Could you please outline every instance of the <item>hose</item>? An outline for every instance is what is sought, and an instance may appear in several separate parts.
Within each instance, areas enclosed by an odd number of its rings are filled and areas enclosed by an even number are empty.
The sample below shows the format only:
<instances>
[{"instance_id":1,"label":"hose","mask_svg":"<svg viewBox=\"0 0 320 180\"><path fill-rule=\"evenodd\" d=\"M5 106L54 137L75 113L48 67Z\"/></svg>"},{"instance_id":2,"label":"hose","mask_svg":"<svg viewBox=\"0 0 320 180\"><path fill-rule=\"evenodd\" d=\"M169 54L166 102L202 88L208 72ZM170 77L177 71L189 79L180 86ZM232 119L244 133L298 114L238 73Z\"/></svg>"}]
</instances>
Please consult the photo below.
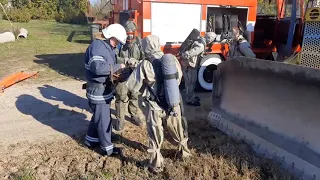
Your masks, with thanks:
<instances>
[{"instance_id":1,"label":"hose","mask_svg":"<svg viewBox=\"0 0 320 180\"><path fill-rule=\"evenodd\" d=\"M283 63L290 64L299 64L299 61L297 60L296 59L299 54L299 53L296 52L294 53L289 57L283 61Z\"/></svg>"}]
</instances>

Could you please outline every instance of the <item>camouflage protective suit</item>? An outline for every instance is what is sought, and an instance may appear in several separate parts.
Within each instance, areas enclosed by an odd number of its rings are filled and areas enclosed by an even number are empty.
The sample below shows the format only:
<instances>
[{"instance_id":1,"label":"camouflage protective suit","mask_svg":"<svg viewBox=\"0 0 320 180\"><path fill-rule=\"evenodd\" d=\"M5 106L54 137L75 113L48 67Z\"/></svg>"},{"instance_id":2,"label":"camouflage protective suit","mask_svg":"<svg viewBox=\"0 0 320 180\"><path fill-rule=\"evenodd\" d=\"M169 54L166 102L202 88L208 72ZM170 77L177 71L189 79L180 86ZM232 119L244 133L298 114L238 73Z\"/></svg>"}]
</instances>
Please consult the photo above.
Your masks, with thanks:
<instances>
[{"instance_id":1,"label":"camouflage protective suit","mask_svg":"<svg viewBox=\"0 0 320 180\"><path fill-rule=\"evenodd\" d=\"M185 83L186 95L186 103L189 105L200 106L200 99L195 95L194 91L197 79L197 72L199 56L203 53L205 49L204 40L202 37L199 37L198 41L196 41L192 44L190 49L182 53L182 59L183 75Z\"/></svg>"},{"instance_id":2,"label":"camouflage protective suit","mask_svg":"<svg viewBox=\"0 0 320 180\"><path fill-rule=\"evenodd\" d=\"M140 89L144 90L142 95L147 105L148 114L147 115L147 129L149 137L149 147L148 152L150 153L149 166L150 169L155 172L162 172L164 164L164 160L160 152L160 149L164 140L164 133L163 124L165 124L170 134L178 146L181 157L187 157L191 155L190 151L187 145L188 137L186 127L186 122L181 117L181 105L174 107L176 112L178 112L178 116L172 116L165 110L159 106L157 102L153 100L152 96L157 94L157 89L158 85L156 81L156 75L153 66L151 62L155 59L159 59L163 56L163 52L160 49L160 42L158 36L150 35L142 40L142 49L147 59L138 64L138 65L129 78L126 84L129 90L135 92L139 92ZM180 84L182 76L182 72L178 60L173 56L178 72L178 78L177 83Z\"/></svg>"},{"instance_id":3,"label":"camouflage protective suit","mask_svg":"<svg viewBox=\"0 0 320 180\"><path fill-rule=\"evenodd\" d=\"M119 82L116 86L116 101L115 99L116 107L116 116L118 121L115 130L123 130L125 116L128 111L131 117L135 124L139 126L143 125L143 114L139 108L138 100L139 92L133 93L129 91L125 85L126 82ZM133 40L126 43L117 54L117 63L126 64L127 67L135 68L140 61L140 60L144 59L144 55L141 49L141 40L135 36ZM127 32L135 32L135 25L132 21L128 21L124 26Z\"/></svg>"}]
</instances>

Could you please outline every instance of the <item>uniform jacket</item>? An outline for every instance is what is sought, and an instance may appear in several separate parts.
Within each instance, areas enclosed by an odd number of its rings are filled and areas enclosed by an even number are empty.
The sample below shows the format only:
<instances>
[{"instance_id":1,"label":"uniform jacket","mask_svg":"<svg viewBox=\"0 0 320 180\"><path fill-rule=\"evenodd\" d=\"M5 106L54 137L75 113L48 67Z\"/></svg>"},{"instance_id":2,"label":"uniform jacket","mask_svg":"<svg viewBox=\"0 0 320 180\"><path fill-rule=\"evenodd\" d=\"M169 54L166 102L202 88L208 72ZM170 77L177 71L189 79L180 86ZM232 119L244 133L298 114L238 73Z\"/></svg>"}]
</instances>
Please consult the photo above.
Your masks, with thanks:
<instances>
[{"instance_id":1,"label":"uniform jacket","mask_svg":"<svg viewBox=\"0 0 320 180\"><path fill-rule=\"evenodd\" d=\"M111 81L112 73L120 69L120 64L115 64L116 60L116 55L112 47L106 42L102 40L94 40L89 46L86 51L85 56L85 65L87 82L88 82L87 88L87 92L86 94L89 101L95 104L105 103L109 104L112 100L114 95L113 94L113 86Z\"/></svg>"}]
</instances>

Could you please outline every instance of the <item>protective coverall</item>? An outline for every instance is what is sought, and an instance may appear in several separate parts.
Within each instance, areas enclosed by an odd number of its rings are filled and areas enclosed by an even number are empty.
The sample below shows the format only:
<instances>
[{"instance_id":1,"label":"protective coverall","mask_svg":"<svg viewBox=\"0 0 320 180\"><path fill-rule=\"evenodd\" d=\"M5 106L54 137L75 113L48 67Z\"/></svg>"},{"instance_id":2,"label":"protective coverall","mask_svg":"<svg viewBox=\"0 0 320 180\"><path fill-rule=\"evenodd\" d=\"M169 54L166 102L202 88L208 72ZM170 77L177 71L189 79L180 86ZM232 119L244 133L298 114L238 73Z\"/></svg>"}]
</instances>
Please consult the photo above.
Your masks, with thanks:
<instances>
[{"instance_id":1,"label":"protective coverall","mask_svg":"<svg viewBox=\"0 0 320 180\"><path fill-rule=\"evenodd\" d=\"M111 80L111 74L116 71L120 69L120 64L115 64L116 59L116 55L111 45L107 41L101 40L94 40L89 46L86 51L85 56L85 65L87 82L86 95L89 101L89 105L92 111L93 111L93 115L89 125L85 139L85 144L89 147L93 147L100 144L101 149L103 154L110 155L121 150L117 149L119 148L114 147L111 141L111 134L112 129L111 122L110 103L114 97L113 92L114 94L113 86Z\"/></svg>"},{"instance_id":2,"label":"protective coverall","mask_svg":"<svg viewBox=\"0 0 320 180\"><path fill-rule=\"evenodd\" d=\"M186 95L186 104L189 105L196 106L200 106L200 99L195 95L194 91L197 79L197 72L199 57L204 51L205 50L204 39L203 40L200 36L198 40L193 42L190 49L182 53L182 61L183 75L185 83Z\"/></svg>"},{"instance_id":3,"label":"protective coverall","mask_svg":"<svg viewBox=\"0 0 320 180\"><path fill-rule=\"evenodd\" d=\"M186 130L186 121L183 121L181 117L181 105L175 107L175 111L178 112L178 116L171 116L166 110L159 106L152 96L157 95L157 88L159 84L156 81L156 75L153 66L151 62L156 59L160 59L163 55L163 53L160 49L160 42L158 36L150 35L142 40L142 48L144 53L146 57L146 60L142 61L133 72L129 78L126 84L129 90L134 92L138 92L142 87L144 91L142 95L147 105L148 114L147 115L147 129L149 137L149 147L148 151L150 154L149 165L149 169L155 172L162 172L164 164L164 159L161 154L160 151L164 138L164 134L163 123L166 125L170 135L172 136L174 140L178 145L179 151L182 157L187 157L191 155L187 145L188 138ZM178 72L178 78L177 83L180 84L182 76L182 72L178 60L175 58L172 60L175 61Z\"/></svg>"},{"instance_id":4,"label":"protective coverall","mask_svg":"<svg viewBox=\"0 0 320 180\"><path fill-rule=\"evenodd\" d=\"M119 82L116 86L116 110L117 124L115 128L117 130L122 130L124 125L124 118L128 110L131 117L135 124L139 126L143 125L143 114L139 108L138 100L139 92L134 93L129 91L125 85L126 82ZM144 59L144 55L141 49L141 41L138 37L134 36L134 32L136 31L136 27L133 21L128 21L124 26L128 34L128 38L126 43L120 50L117 54L117 63L127 64L125 65L134 69L140 61L140 60Z\"/></svg>"}]
</instances>

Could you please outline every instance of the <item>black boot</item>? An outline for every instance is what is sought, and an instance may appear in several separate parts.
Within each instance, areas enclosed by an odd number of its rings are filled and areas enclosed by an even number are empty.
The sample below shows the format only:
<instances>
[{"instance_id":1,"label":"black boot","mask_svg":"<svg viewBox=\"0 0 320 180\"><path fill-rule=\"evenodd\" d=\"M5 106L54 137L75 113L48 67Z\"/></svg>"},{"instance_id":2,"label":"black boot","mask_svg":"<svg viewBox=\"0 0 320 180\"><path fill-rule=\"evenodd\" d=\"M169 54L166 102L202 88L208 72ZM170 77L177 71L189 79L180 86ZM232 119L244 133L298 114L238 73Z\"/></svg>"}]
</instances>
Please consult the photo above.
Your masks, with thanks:
<instances>
[{"instance_id":1,"label":"black boot","mask_svg":"<svg viewBox=\"0 0 320 180\"><path fill-rule=\"evenodd\" d=\"M113 150L113 152L109 155L106 156L122 156L122 149L117 147L114 147Z\"/></svg>"},{"instance_id":2,"label":"black boot","mask_svg":"<svg viewBox=\"0 0 320 180\"><path fill-rule=\"evenodd\" d=\"M141 120L141 116L137 115L139 116L136 115L132 115L134 116L131 116L132 121L138 126L142 126L143 125L143 121Z\"/></svg>"},{"instance_id":3,"label":"black boot","mask_svg":"<svg viewBox=\"0 0 320 180\"><path fill-rule=\"evenodd\" d=\"M188 105L191 106L201 106L200 102L198 101L193 100L193 101L185 103Z\"/></svg>"},{"instance_id":4,"label":"black boot","mask_svg":"<svg viewBox=\"0 0 320 180\"><path fill-rule=\"evenodd\" d=\"M197 101L201 101L201 100L198 96L194 96L194 99Z\"/></svg>"},{"instance_id":5,"label":"black boot","mask_svg":"<svg viewBox=\"0 0 320 180\"><path fill-rule=\"evenodd\" d=\"M111 138L113 142L121 141L120 140L120 139L119 135L112 133Z\"/></svg>"},{"instance_id":6,"label":"black boot","mask_svg":"<svg viewBox=\"0 0 320 180\"><path fill-rule=\"evenodd\" d=\"M93 142L89 142L89 141L85 139L83 143L85 143L83 144L89 148L90 149L94 149L97 145L98 147L99 143Z\"/></svg>"},{"instance_id":7,"label":"black boot","mask_svg":"<svg viewBox=\"0 0 320 180\"><path fill-rule=\"evenodd\" d=\"M100 149L100 154L104 156L122 156L122 149L117 147L113 147L113 152L110 154L109 154L105 151Z\"/></svg>"}]
</instances>

